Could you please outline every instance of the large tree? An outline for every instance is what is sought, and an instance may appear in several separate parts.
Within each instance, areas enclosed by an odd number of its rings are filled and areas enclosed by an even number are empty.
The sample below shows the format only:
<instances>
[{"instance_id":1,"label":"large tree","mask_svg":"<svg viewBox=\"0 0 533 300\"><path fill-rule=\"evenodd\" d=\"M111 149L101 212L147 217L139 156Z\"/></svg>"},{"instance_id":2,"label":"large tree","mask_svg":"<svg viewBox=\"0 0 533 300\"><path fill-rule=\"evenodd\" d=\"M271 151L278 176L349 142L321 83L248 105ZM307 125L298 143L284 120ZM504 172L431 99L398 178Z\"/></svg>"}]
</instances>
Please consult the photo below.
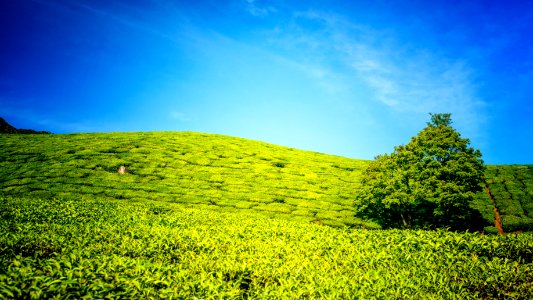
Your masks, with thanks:
<instances>
[{"instance_id":1,"label":"large tree","mask_svg":"<svg viewBox=\"0 0 533 300\"><path fill-rule=\"evenodd\" d=\"M386 228L424 228L447 227L459 230L468 229L473 212L468 205L474 198L475 193L482 190L484 166L480 151L469 146L469 139L463 138L451 125L451 114L431 114L431 120L424 129L407 144L395 147L393 153L378 156L369 166L364 175L362 188L356 197L356 208L359 215L370 217Z\"/></svg>"}]
</instances>

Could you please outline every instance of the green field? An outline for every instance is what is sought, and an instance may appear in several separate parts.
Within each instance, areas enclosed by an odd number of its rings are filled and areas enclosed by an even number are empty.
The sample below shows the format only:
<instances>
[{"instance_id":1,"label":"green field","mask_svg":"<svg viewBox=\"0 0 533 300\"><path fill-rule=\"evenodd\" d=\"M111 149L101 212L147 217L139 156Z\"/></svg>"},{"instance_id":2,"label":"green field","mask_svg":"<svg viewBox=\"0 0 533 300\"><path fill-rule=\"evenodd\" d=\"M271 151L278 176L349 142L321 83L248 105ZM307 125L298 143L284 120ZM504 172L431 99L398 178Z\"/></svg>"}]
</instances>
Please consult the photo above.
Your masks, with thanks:
<instances>
[{"instance_id":1,"label":"green field","mask_svg":"<svg viewBox=\"0 0 533 300\"><path fill-rule=\"evenodd\" d=\"M376 223L353 217L352 202L360 185L360 177L369 162L282 147L260 142L218 135L170 132L49 135L0 135L0 298L47 298L51 297L92 298L218 298L231 299L254 298L332 299L373 298L451 299L502 298L533 299L533 243L532 224L533 166L487 166L486 179L493 200L484 192L478 194L472 206L479 211L487 233L494 233L494 204L499 209L505 231L525 231L521 234L500 235L438 231L378 230ZM130 173L118 174L119 166L126 166Z\"/></svg>"}]
</instances>

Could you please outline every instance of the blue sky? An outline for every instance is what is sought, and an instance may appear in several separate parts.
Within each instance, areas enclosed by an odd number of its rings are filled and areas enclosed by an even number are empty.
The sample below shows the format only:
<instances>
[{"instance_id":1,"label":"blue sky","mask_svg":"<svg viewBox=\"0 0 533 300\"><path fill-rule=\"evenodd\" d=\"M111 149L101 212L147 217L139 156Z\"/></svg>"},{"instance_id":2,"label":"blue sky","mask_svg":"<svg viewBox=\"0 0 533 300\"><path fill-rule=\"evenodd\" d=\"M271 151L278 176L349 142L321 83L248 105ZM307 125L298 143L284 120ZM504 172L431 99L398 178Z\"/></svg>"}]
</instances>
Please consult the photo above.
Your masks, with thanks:
<instances>
[{"instance_id":1,"label":"blue sky","mask_svg":"<svg viewBox=\"0 0 533 300\"><path fill-rule=\"evenodd\" d=\"M533 133L533 1L356 1L212 0L200 1L142 0L5 0L0 2L0 115L16 127L51 131L56 133L134 131L198 131L244 137L302 149L356 158L370 159L379 154L392 152L395 145L405 144L425 126L430 113L450 112L456 129L483 153L486 164L532 164Z\"/></svg>"}]
</instances>

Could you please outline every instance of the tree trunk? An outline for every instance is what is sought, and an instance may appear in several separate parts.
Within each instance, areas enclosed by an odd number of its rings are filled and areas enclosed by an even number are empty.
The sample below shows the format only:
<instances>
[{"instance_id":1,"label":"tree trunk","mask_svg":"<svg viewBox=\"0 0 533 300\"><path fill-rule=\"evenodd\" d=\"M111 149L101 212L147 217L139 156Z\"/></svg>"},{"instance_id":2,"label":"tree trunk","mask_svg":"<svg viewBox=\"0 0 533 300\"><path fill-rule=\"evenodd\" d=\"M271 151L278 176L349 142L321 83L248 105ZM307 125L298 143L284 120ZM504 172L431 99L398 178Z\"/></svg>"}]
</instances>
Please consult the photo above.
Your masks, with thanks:
<instances>
[{"instance_id":1,"label":"tree trunk","mask_svg":"<svg viewBox=\"0 0 533 300\"><path fill-rule=\"evenodd\" d=\"M405 218L403 213L400 213L401 219L402 217L403 226L406 228L410 228L410 222L407 221L406 218ZM408 220L410 221L410 219L408 215Z\"/></svg>"}]
</instances>

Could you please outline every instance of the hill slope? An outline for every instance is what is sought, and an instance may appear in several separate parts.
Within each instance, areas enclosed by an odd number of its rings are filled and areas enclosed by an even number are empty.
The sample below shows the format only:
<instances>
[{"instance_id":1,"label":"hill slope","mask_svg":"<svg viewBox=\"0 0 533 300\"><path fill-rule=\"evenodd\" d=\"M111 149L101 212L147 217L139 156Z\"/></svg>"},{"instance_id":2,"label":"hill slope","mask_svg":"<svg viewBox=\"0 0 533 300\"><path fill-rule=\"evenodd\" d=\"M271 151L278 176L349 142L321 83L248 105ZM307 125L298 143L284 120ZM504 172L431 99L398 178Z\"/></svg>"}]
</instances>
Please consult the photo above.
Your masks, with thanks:
<instances>
[{"instance_id":1,"label":"hill slope","mask_svg":"<svg viewBox=\"0 0 533 300\"><path fill-rule=\"evenodd\" d=\"M185 205L226 211L246 209L251 209L280 217L320 222L335 226L364 224L353 216L352 201L359 185L359 178L367 163L363 161L304 151L243 139L217 135L194 133L168 133L137 133L81 134L38 136L16 136L0 135L0 142L3 146L0 151L0 191L7 195L49 198L60 197L65 199L98 198L169 201ZM129 174L118 174L119 166L127 166Z\"/></svg>"},{"instance_id":2,"label":"hill slope","mask_svg":"<svg viewBox=\"0 0 533 300\"><path fill-rule=\"evenodd\" d=\"M495 208L501 216L501 224L505 232L522 231L533 231L533 165L503 165L501 166L488 166L485 174L487 186L487 191L490 195Z\"/></svg>"},{"instance_id":3,"label":"hill slope","mask_svg":"<svg viewBox=\"0 0 533 300\"><path fill-rule=\"evenodd\" d=\"M353 216L352 202L360 184L360 178L368 162L278 146L256 141L219 135L184 132L152 132L145 133L70 134L66 135L37 135L25 136L0 134L0 193L10 196L25 196L45 198L58 197L65 199L127 199L131 201L153 200L177 203L183 206L228 211L254 210L270 216L321 223L334 226L350 226L375 228L376 224L358 219ZM501 225L504 232L533 230L533 166L488 166L486 174L487 192L479 192L472 206L481 212L483 225L490 232L495 222L495 209L501 216ZM127 166L129 174L117 173L120 166Z\"/></svg>"}]
</instances>

